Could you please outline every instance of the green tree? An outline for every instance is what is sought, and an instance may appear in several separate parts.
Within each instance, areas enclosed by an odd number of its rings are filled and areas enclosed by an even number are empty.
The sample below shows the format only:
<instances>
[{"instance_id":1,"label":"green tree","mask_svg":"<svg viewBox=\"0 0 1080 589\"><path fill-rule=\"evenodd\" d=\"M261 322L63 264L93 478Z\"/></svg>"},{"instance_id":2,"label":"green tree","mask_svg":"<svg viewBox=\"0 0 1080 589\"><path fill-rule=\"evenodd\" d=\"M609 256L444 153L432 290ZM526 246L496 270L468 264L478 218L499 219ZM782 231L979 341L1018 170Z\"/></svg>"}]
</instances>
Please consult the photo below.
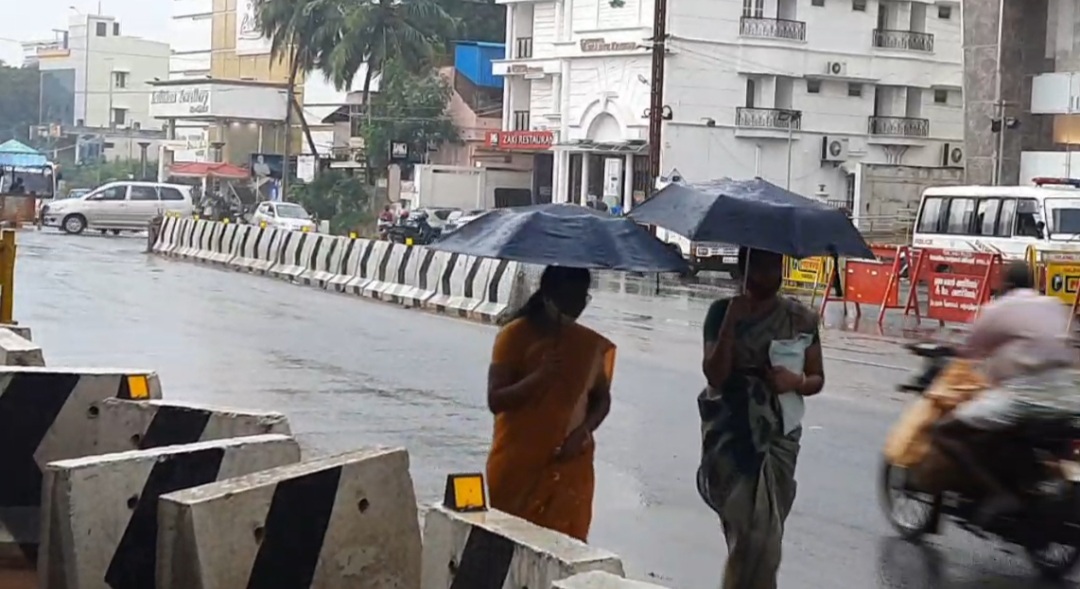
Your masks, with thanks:
<instances>
[{"instance_id":1,"label":"green tree","mask_svg":"<svg viewBox=\"0 0 1080 589\"><path fill-rule=\"evenodd\" d=\"M37 68L20 68L9 66L0 61L0 143L13 138L28 143L30 127L38 124L40 112L39 88L40 88L39 72Z\"/></svg>"},{"instance_id":2,"label":"green tree","mask_svg":"<svg viewBox=\"0 0 1080 589\"><path fill-rule=\"evenodd\" d=\"M361 2L351 2L344 0L312 0L316 2L335 4L341 15L339 35L320 66L340 90L350 87L357 73L366 65L365 77L362 89L363 104L368 105L372 80L377 75L382 75L387 64L392 60L411 72L424 72L433 66L447 39L455 37L459 21L449 14L439 0L369 0Z\"/></svg>"},{"instance_id":3,"label":"green tree","mask_svg":"<svg viewBox=\"0 0 1080 589\"><path fill-rule=\"evenodd\" d=\"M413 153L423 153L438 145L460 141L459 133L446 111L447 105L453 91L448 81L431 68L421 73L412 73L397 60L392 60L385 63L379 92L371 99L370 116L360 122L360 132L366 143L369 165L379 170L388 164L391 141L408 143Z\"/></svg>"},{"instance_id":4,"label":"green tree","mask_svg":"<svg viewBox=\"0 0 1080 589\"><path fill-rule=\"evenodd\" d=\"M446 49L448 53L452 51L453 41L462 40L503 43L505 39L506 7L495 3L491 0L442 0L443 5L448 13L459 22L457 33L453 39L448 39Z\"/></svg>"},{"instance_id":5,"label":"green tree","mask_svg":"<svg viewBox=\"0 0 1080 589\"><path fill-rule=\"evenodd\" d=\"M133 179L138 180L151 180L155 178L157 173L157 163L152 161L147 163L146 167L149 178L142 178L142 161L135 159L122 159L94 164L65 167L63 169L63 180L67 189L93 189L112 181Z\"/></svg>"},{"instance_id":6,"label":"green tree","mask_svg":"<svg viewBox=\"0 0 1080 589\"><path fill-rule=\"evenodd\" d=\"M297 185L293 193L295 200L320 220L329 220L332 234L343 234L353 231L361 234L370 233L370 227L374 218L368 186L360 179L346 172L331 169L320 172L311 183Z\"/></svg>"}]
</instances>

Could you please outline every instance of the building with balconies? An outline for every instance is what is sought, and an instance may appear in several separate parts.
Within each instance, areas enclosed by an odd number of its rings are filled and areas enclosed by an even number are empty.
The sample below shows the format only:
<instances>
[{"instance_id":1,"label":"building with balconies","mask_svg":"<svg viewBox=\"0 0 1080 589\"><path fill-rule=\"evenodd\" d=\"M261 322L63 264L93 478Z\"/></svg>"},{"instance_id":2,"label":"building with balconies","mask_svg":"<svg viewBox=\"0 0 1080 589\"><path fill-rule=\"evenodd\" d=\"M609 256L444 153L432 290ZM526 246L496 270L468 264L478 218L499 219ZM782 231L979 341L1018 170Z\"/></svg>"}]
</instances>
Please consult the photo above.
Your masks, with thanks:
<instances>
[{"instance_id":1,"label":"building with balconies","mask_svg":"<svg viewBox=\"0 0 1080 589\"><path fill-rule=\"evenodd\" d=\"M722 176L765 178L804 194L850 202L859 163L941 168L962 166L963 112L960 19L959 5L951 1L835 0L668 0L668 47L665 68L661 174L677 171L687 181L703 181ZM647 193L650 182L647 166L653 0L496 0L507 6L507 56L494 64L495 73L506 77L503 128L508 132L550 134L552 148L536 152L552 160L555 201L582 202L596 196L628 207Z\"/></svg>"}]
</instances>

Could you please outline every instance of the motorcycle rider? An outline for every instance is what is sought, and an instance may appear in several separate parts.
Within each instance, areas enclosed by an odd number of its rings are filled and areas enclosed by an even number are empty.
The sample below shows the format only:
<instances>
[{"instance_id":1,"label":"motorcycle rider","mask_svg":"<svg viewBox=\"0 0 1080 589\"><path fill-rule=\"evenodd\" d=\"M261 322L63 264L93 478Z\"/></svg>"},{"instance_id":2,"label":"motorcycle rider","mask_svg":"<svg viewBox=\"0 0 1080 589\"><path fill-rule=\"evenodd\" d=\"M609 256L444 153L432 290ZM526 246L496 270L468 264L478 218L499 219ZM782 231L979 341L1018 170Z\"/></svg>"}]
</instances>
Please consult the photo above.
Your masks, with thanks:
<instances>
[{"instance_id":1,"label":"motorcycle rider","mask_svg":"<svg viewBox=\"0 0 1080 589\"><path fill-rule=\"evenodd\" d=\"M1040 420L1057 418L1080 412L1080 400L1070 370L1078 356L1064 330L1069 323L1069 311L1057 298L1042 295L1034 289L1032 273L1024 262L1015 262L1005 268L1002 295L983 309L977 318L961 351L962 357L981 361L984 374L990 382L990 388L974 399L962 405L935 426L935 441L939 448L989 492L982 504L976 522L984 527L998 516L1019 511L1023 506L1016 488L995 474L987 459L981 459L978 450L989 440Z\"/></svg>"},{"instance_id":2,"label":"motorcycle rider","mask_svg":"<svg viewBox=\"0 0 1080 589\"><path fill-rule=\"evenodd\" d=\"M394 215L389 204L385 205L383 210L380 214L377 221L377 230L380 238L385 238L387 230L393 225L395 220Z\"/></svg>"}]
</instances>

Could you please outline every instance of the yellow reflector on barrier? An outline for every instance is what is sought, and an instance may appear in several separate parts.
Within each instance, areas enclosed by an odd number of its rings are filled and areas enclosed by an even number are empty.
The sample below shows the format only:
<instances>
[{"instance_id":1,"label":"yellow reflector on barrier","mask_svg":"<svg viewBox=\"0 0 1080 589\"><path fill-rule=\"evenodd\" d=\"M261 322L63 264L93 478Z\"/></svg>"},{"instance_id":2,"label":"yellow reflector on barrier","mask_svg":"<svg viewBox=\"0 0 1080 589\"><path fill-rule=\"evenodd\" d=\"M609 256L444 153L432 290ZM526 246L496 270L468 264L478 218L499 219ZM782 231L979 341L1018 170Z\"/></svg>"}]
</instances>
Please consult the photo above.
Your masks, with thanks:
<instances>
[{"instance_id":1,"label":"yellow reflector on barrier","mask_svg":"<svg viewBox=\"0 0 1080 589\"><path fill-rule=\"evenodd\" d=\"M195 220L199 220L200 218L201 217L197 214L193 215L193 217Z\"/></svg>"},{"instance_id":2,"label":"yellow reflector on barrier","mask_svg":"<svg viewBox=\"0 0 1080 589\"><path fill-rule=\"evenodd\" d=\"M303 226L302 228L302 232L306 232L305 233L310 231L310 227L306 226Z\"/></svg>"},{"instance_id":3,"label":"yellow reflector on barrier","mask_svg":"<svg viewBox=\"0 0 1080 589\"><path fill-rule=\"evenodd\" d=\"M471 512L488 510L483 475L479 473L460 473L448 475L444 500L444 507L459 512Z\"/></svg>"},{"instance_id":4,"label":"yellow reflector on barrier","mask_svg":"<svg viewBox=\"0 0 1080 589\"><path fill-rule=\"evenodd\" d=\"M136 400L149 398L149 383L146 375L128 375L127 378L128 388L131 399Z\"/></svg>"},{"instance_id":5,"label":"yellow reflector on barrier","mask_svg":"<svg viewBox=\"0 0 1080 589\"><path fill-rule=\"evenodd\" d=\"M411 246L414 245L414 241L413 238L409 237L407 238L406 239L405 243L407 246Z\"/></svg>"},{"instance_id":6,"label":"yellow reflector on barrier","mask_svg":"<svg viewBox=\"0 0 1080 589\"><path fill-rule=\"evenodd\" d=\"M356 232L350 232L349 234L349 238L352 239L357 239L358 236Z\"/></svg>"},{"instance_id":7,"label":"yellow reflector on barrier","mask_svg":"<svg viewBox=\"0 0 1080 589\"><path fill-rule=\"evenodd\" d=\"M222 223L225 224L229 224L230 220L228 217L226 217L222 219Z\"/></svg>"},{"instance_id":8,"label":"yellow reflector on barrier","mask_svg":"<svg viewBox=\"0 0 1080 589\"><path fill-rule=\"evenodd\" d=\"M264 221L263 221L259 223L260 228L265 228L267 227L267 223Z\"/></svg>"}]
</instances>

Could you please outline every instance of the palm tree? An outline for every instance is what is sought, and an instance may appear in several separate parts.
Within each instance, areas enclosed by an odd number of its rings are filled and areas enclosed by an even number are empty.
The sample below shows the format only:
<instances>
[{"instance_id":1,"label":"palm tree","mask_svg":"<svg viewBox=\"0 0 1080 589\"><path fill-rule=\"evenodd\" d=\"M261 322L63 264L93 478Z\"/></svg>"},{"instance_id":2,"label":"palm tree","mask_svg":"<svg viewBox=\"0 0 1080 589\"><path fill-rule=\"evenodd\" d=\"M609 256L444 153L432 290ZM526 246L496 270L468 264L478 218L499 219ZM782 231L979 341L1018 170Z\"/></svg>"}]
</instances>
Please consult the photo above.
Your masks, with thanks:
<instances>
[{"instance_id":1,"label":"palm tree","mask_svg":"<svg viewBox=\"0 0 1080 589\"><path fill-rule=\"evenodd\" d=\"M271 40L271 54L278 59L288 59L290 66L288 79L287 100L288 105L285 124L287 136L292 127L292 115L294 111L299 115L303 131L312 153L316 154L317 150L308 124L295 95L296 79L301 72L307 73L316 70L323 63L324 57L340 36L341 19L335 2L327 2L323 0L259 0L256 5L256 18L263 34Z\"/></svg>"},{"instance_id":2,"label":"palm tree","mask_svg":"<svg viewBox=\"0 0 1080 589\"><path fill-rule=\"evenodd\" d=\"M362 104L367 105L373 78L382 72L388 59L394 59L412 72L421 72L434 65L435 59L445 40L453 37L459 22L447 12L437 0L366 0L359 2L344 2L340 0L314 0L336 5L342 17L337 39L330 50L320 61L320 66L340 91L350 87L356 74L366 66L362 91Z\"/></svg>"}]
</instances>

